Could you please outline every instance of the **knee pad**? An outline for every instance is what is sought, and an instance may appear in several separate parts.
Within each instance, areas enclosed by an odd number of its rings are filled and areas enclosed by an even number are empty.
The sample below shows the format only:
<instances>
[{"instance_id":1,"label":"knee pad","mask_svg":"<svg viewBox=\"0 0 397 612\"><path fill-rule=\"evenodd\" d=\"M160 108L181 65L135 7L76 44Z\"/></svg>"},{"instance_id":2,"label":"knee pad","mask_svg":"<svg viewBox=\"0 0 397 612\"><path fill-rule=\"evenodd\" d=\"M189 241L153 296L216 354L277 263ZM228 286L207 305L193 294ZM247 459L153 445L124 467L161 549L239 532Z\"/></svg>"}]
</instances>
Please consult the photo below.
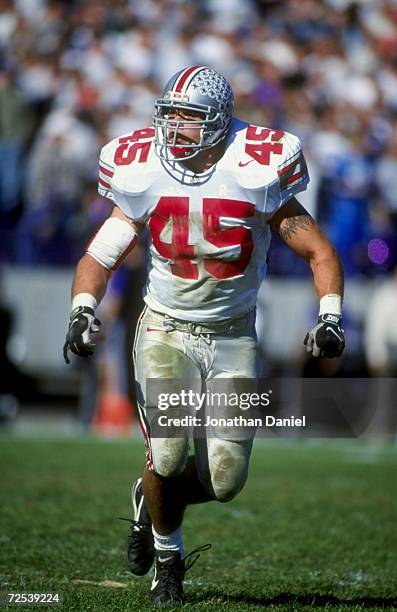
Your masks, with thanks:
<instances>
[{"instance_id":1,"label":"knee pad","mask_svg":"<svg viewBox=\"0 0 397 612\"><path fill-rule=\"evenodd\" d=\"M212 478L212 487L215 499L220 502L227 502L232 500L242 489L246 481L246 474L243 475L239 474L237 478L230 476L224 478L223 473L222 466L218 466Z\"/></svg>"},{"instance_id":2,"label":"knee pad","mask_svg":"<svg viewBox=\"0 0 397 612\"><path fill-rule=\"evenodd\" d=\"M171 478L176 476L182 472L186 465L188 457L188 444L186 440L182 439L157 439L152 441L152 449L153 471L156 475L165 478Z\"/></svg>"},{"instance_id":3,"label":"knee pad","mask_svg":"<svg viewBox=\"0 0 397 612\"><path fill-rule=\"evenodd\" d=\"M221 502L227 502L234 498L242 489L246 481L248 473L249 453L245 447L240 444L227 442L217 444L213 452L210 453L209 460L209 468L211 479L211 483L215 499Z\"/></svg>"}]
</instances>

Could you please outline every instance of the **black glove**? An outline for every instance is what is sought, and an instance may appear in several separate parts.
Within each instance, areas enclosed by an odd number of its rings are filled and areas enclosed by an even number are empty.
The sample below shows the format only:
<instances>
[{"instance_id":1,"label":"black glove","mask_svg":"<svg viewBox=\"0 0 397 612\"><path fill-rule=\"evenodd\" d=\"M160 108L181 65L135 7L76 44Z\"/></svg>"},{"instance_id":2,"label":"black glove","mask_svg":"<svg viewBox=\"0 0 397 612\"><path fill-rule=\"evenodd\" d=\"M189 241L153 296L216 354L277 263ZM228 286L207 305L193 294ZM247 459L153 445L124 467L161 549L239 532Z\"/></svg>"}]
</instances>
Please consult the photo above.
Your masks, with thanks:
<instances>
[{"instance_id":1,"label":"black glove","mask_svg":"<svg viewBox=\"0 0 397 612\"><path fill-rule=\"evenodd\" d=\"M308 332L304 340L307 352L311 352L314 357L326 357L330 358L340 356L344 349L345 345L344 333L341 327L341 316L333 314L323 314L318 317L317 325Z\"/></svg>"},{"instance_id":2,"label":"black glove","mask_svg":"<svg viewBox=\"0 0 397 612\"><path fill-rule=\"evenodd\" d=\"M98 333L101 323L95 316L94 309L84 306L77 306L72 312L70 316L70 321L65 343L63 349L63 354L66 364L70 363L68 352L69 349L77 355L86 357L90 355L94 352L95 344L93 341L93 334Z\"/></svg>"}]
</instances>

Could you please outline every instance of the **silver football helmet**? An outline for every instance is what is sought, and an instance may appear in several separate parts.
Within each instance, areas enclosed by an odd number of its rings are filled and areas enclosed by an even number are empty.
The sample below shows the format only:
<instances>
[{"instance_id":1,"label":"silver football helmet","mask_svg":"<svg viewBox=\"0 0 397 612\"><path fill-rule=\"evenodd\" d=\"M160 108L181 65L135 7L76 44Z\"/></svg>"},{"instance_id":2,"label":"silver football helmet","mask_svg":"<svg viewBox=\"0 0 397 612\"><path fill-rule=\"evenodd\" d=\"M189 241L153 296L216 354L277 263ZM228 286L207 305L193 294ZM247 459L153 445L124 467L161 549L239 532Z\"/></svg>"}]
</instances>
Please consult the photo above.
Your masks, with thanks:
<instances>
[{"instance_id":1,"label":"silver football helmet","mask_svg":"<svg viewBox=\"0 0 397 612\"><path fill-rule=\"evenodd\" d=\"M234 104L233 90L227 80L213 69L203 66L193 66L179 71L170 78L166 85L162 96L156 100L153 118L155 130L155 150L158 157L163 160L168 161L179 159L191 159L204 149L214 146L226 137L230 127ZM198 142L191 143L183 141L182 145L179 130L187 128L200 131L200 138Z\"/></svg>"}]
</instances>

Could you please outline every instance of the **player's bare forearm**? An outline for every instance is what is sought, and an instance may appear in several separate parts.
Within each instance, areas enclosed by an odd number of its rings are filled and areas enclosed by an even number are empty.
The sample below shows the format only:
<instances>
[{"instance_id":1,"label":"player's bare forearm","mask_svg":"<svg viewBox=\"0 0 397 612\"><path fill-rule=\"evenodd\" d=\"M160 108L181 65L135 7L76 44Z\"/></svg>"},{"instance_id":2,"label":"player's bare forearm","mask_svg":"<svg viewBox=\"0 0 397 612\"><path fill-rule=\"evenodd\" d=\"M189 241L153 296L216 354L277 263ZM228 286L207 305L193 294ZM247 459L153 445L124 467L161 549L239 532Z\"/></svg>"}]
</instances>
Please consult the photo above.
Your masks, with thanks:
<instances>
[{"instance_id":1,"label":"player's bare forearm","mask_svg":"<svg viewBox=\"0 0 397 612\"><path fill-rule=\"evenodd\" d=\"M98 263L94 258L87 254L85 254L80 260L77 266L72 286L72 298L81 293L86 293L90 294L96 298L97 303L99 303L105 294L109 278L110 278L111 272Z\"/></svg>"},{"instance_id":2,"label":"player's bare forearm","mask_svg":"<svg viewBox=\"0 0 397 612\"><path fill-rule=\"evenodd\" d=\"M319 298L329 294L337 294L343 297L343 269L338 255L334 247L318 225L305 209L296 199L294 197L288 202L271 218L270 224L273 231L278 234L293 251L308 261L313 273L315 289Z\"/></svg>"},{"instance_id":3,"label":"player's bare forearm","mask_svg":"<svg viewBox=\"0 0 397 612\"><path fill-rule=\"evenodd\" d=\"M319 299L325 295L332 294L336 294L343 297L344 285L343 269L338 255L331 243L326 238L326 244L323 249L313 254L309 259L309 263L313 273L315 289Z\"/></svg>"}]
</instances>

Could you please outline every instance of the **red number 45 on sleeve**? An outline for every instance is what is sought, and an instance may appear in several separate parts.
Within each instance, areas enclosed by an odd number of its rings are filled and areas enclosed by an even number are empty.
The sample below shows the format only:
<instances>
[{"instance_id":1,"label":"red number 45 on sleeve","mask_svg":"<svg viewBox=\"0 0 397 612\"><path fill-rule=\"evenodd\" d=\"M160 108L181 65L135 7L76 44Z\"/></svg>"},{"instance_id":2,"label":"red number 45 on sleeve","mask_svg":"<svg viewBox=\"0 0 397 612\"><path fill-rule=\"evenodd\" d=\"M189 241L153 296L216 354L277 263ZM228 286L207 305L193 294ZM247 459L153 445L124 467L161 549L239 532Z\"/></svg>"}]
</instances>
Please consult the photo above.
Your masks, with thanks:
<instances>
[{"instance_id":1,"label":"red number 45 on sleeve","mask_svg":"<svg viewBox=\"0 0 397 612\"><path fill-rule=\"evenodd\" d=\"M260 164L269 166L272 154L281 155L283 151L283 145L280 141L284 134L284 132L280 130L272 130L265 128L261 128L251 125L247 129L246 136L246 140L252 142L246 142L245 149L246 153Z\"/></svg>"}]
</instances>

